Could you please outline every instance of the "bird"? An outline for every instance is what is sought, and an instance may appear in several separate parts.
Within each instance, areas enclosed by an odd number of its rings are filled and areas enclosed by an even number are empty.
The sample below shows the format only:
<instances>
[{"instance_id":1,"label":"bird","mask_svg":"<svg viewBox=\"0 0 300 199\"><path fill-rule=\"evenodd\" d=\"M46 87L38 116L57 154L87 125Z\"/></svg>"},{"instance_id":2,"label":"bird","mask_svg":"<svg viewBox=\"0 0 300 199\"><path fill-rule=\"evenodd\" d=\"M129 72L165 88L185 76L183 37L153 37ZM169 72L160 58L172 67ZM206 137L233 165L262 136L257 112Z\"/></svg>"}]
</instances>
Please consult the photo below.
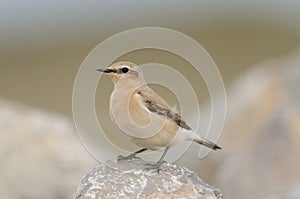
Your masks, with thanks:
<instances>
[{"instance_id":1,"label":"bird","mask_svg":"<svg viewBox=\"0 0 300 199\"><path fill-rule=\"evenodd\" d=\"M196 134L190 126L183 119L180 114L169 105L161 96L148 86L146 81L145 81L141 67L131 62L125 61L121 61L110 65L109 67L95 69L99 72L102 72L110 76L114 85L114 88L109 100L109 110L110 116L113 122L122 132L127 134L131 139L131 141L142 148L126 156L119 156L118 160L130 159L135 158L137 154L141 153L147 150L157 151L158 150L165 149L159 160L155 163L148 163L148 169L159 169L162 164L165 163L164 159L170 147L182 141L193 141L214 150L221 149L220 146Z\"/></svg>"}]
</instances>

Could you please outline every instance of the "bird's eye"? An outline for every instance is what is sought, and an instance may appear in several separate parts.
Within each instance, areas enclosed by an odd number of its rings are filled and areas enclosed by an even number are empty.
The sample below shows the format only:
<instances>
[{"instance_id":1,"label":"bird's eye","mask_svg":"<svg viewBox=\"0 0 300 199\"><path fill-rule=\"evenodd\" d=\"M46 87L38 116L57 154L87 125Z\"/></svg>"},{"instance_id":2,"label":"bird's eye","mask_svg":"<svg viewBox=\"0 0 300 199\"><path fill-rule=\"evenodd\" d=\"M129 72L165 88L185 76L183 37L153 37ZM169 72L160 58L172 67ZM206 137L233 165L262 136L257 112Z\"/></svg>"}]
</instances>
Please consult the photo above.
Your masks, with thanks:
<instances>
[{"instance_id":1,"label":"bird's eye","mask_svg":"<svg viewBox=\"0 0 300 199\"><path fill-rule=\"evenodd\" d=\"M121 69L123 73L126 73L130 70L126 67L124 67Z\"/></svg>"}]
</instances>

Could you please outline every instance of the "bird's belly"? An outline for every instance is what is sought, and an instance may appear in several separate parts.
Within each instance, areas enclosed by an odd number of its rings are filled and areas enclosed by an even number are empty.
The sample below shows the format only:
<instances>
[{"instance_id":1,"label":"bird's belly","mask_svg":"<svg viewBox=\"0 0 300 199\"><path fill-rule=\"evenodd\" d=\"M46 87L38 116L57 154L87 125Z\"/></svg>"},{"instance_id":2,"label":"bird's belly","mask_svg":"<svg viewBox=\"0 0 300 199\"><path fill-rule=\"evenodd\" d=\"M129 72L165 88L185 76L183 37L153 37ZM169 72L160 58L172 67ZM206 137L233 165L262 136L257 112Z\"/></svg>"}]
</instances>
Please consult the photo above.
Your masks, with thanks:
<instances>
[{"instance_id":1,"label":"bird's belly","mask_svg":"<svg viewBox=\"0 0 300 199\"><path fill-rule=\"evenodd\" d=\"M176 134L169 134L168 132L162 131L160 132L154 136L147 138L142 138L132 137L132 142L139 146L148 148L148 149L152 150L156 150L172 145L173 141L175 138Z\"/></svg>"},{"instance_id":2,"label":"bird's belly","mask_svg":"<svg viewBox=\"0 0 300 199\"><path fill-rule=\"evenodd\" d=\"M132 137L145 138L151 137L157 134L164 126L167 120L163 117L154 115L144 108L139 99L135 95L127 96L127 92L121 96L117 93L113 93L110 100L110 114L113 121L120 130Z\"/></svg>"},{"instance_id":3,"label":"bird's belly","mask_svg":"<svg viewBox=\"0 0 300 199\"><path fill-rule=\"evenodd\" d=\"M177 134L179 127L175 122L164 116L159 115L151 113L147 110L144 109L139 99L134 98L137 97L133 95L127 98L128 100L120 100L120 96L114 95L111 96L110 103L110 111L111 117L114 122L122 132L130 136L135 144L154 150L170 145ZM124 99L124 96L121 97Z\"/></svg>"}]
</instances>

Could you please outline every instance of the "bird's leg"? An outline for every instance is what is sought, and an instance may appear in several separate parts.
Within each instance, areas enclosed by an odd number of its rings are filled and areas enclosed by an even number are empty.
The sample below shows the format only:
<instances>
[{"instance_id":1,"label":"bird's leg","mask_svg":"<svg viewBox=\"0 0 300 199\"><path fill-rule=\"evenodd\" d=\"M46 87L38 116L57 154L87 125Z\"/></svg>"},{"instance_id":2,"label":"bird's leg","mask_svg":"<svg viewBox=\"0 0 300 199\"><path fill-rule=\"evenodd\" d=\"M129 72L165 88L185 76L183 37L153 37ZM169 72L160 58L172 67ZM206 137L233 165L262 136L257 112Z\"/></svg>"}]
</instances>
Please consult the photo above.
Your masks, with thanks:
<instances>
[{"instance_id":1,"label":"bird's leg","mask_svg":"<svg viewBox=\"0 0 300 199\"><path fill-rule=\"evenodd\" d=\"M164 151L160 159L155 163L148 163L144 165L148 166L144 169L149 170L155 170L159 171L160 166L165 163L167 162L163 160L165 159L164 158L166 154L169 149L169 147L167 146Z\"/></svg>"},{"instance_id":2,"label":"bird's leg","mask_svg":"<svg viewBox=\"0 0 300 199\"><path fill-rule=\"evenodd\" d=\"M125 156L119 155L118 158L118 162L124 160L130 160L136 158L136 155L145 151L149 149L146 148L141 148L143 149L139 149L139 150L132 153L127 156Z\"/></svg>"}]
</instances>

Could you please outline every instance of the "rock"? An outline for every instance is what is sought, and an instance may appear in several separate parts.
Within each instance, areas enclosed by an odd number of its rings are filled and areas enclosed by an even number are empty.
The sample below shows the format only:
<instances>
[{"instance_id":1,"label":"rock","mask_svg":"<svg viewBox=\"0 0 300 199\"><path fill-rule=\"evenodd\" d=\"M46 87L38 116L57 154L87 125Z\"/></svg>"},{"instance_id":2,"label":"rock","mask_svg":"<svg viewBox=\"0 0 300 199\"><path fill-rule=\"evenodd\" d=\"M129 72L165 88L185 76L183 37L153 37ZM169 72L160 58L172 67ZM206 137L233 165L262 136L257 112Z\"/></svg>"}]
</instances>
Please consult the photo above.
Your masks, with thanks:
<instances>
[{"instance_id":1,"label":"rock","mask_svg":"<svg viewBox=\"0 0 300 199\"><path fill-rule=\"evenodd\" d=\"M273 198L300 198L295 190L300 190L300 174L299 170L300 160L300 68L300 50L288 56L265 61L254 66L249 70L242 74L226 89L227 99L227 111L225 125L218 143L223 149L208 156L200 162L190 158L199 151L199 146L193 145L180 159L177 163L185 166L196 172L205 181L216 186L221 189L224 196L231 199L250 199L254 198L258 199ZM201 110L201 121L209 125L211 105L208 102Z\"/></svg>"},{"instance_id":2,"label":"rock","mask_svg":"<svg viewBox=\"0 0 300 199\"><path fill-rule=\"evenodd\" d=\"M84 177L77 190L75 199L87 199L110 198L199 198L208 199L223 198L221 192L217 189L205 183L193 172L183 167L177 165L166 163L162 165L159 171L153 170L145 170L145 163L141 158L137 158L130 160L123 160L118 163L110 160L106 165L102 164L95 168Z\"/></svg>"},{"instance_id":3,"label":"rock","mask_svg":"<svg viewBox=\"0 0 300 199\"><path fill-rule=\"evenodd\" d=\"M281 193L274 193L269 196L263 199L299 199L300 197L300 187L299 185L297 186L292 186L289 188L285 190L280 192Z\"/></svg>"},{"instance_id":4,"label":"rock","mask_svg":"<svg viewBox=\"0 0 300 199\"><path fill-rule=\"evenodd\" d=\"M232 199L245 198L266 198L275 193L279 196L292 186L300 184L300 175L299 171L300 159L300 71L300 52L296 52L294 55L281 59L271 60L257 65L239 78L233 84L228 90L227 94L228 98L228 108L227 121L221 137L221 144L225 150L222 154L223 158L217 158L214 183L220 188L225 196Z\"/></svg>"},{"instance_id":5,"label":"rock","mask_svg":"<svg viewBox=\"0 0 300 199\"><path fill-rule=\"evenodd\" d=\"M96 165L96 161L91 158L89 154L85 151L78 138L75 130L72 121L66 117L60 115L0 99L0 130L1 134L0 145L0 198L10 199L21 198L66 199L74 197L74 192L80 178L92 165Z\"/></svg>"}]
</instances>

